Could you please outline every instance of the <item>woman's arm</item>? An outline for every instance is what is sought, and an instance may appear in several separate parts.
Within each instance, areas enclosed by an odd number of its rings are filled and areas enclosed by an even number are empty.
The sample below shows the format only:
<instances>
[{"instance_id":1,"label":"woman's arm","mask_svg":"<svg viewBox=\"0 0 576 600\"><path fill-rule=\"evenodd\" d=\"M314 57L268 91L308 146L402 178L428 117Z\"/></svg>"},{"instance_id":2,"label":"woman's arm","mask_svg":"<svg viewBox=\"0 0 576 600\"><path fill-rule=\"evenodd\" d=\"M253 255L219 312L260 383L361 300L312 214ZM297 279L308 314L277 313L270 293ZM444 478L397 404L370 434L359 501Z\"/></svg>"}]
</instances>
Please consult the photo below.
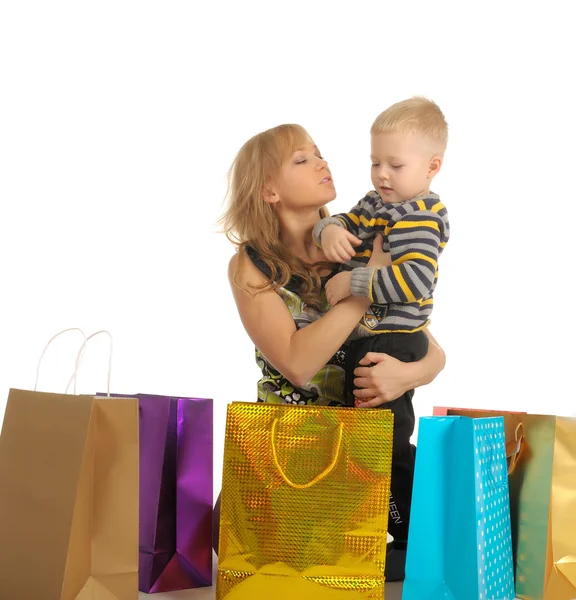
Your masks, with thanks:
<instances>
[{"instance_id":1,"label":"woman's arm","mask_svg":"<svg viewBox=\"0 0 576 600\"><path fill-rule=\"evenodd\" d=\"M320 371L346 340L371 303L368 299L350 297L330 309L323 317L301 329L297 330L292 316L280 296L274 290L266 290L252 295L244 289L264 285L268 281L246 256L236 254L230 261L228 275L241 320L249 336L259 350L272 364L281 373L292 383L297 386L303 386ZM242 269L238 270L239 262L243 262Z\"/></svg>"},{"instance_id":2,"label":"woman's arm","mask_svg":"<svg viewBox=\"0 0 576 600\"><path fill-rule=\"evenodd\" d=\"M378 353L368 353L360 362L360 366L355 371L354 385L359 389L355 389L355 396L361 400L366 399L370 400L361 403L361 407L374 407L391 401L399 397L407 391L431 383L444 368L446 361L445 353L426 327L425 332L429 339L429 348L425 357L417 362L405 363L386 354ZM367 365L375 364L371 367Z\"/></svg>"}]
</instances>

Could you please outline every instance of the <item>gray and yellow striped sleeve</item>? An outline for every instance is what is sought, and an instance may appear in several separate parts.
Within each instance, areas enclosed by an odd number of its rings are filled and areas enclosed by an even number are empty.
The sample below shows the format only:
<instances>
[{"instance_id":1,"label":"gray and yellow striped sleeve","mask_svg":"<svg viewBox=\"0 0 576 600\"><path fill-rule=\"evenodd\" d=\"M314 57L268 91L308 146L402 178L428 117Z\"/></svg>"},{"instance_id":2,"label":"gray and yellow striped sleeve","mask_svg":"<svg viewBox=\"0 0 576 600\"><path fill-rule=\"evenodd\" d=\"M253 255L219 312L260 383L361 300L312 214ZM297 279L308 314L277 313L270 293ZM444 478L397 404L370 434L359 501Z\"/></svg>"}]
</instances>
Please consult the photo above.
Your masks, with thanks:
<instances>
[{"instance_id":1,"label":"gray and yellow striped sleeve","mask_svg":"<svg viewBox=\"0 0 576 600\"><path fill-rule=\"evenodd\" d=\"M313 238L317 246L321 248L321 234L325 227L329 225L337 225L344 228L357 236L363 228L363 223L373 226L370 221L380 208L381 201L377 195L373 192L368 194L361 200L347 213L343 213L323 218L315 226L313 232Z\"/></svg>"},{"instance_id":2,"label":"gray and yellow striped sleeve","mask_svg":"<svg viewBox=\"0 0 576 600\"><path fill-rule=\"evenodd\" d=\"M392 256L392 266L377 268L357 268L352 271L351 286L353 295L366 297L376 304L406 303L418 301L428 297L432 291L437 273L438 258L449 238L449 226L447 210L442 203L436 202L423 207L417 205L417 210L409 211L403 210L391 218L385 230L389 243Z\"/></svg>"}]
</instances>

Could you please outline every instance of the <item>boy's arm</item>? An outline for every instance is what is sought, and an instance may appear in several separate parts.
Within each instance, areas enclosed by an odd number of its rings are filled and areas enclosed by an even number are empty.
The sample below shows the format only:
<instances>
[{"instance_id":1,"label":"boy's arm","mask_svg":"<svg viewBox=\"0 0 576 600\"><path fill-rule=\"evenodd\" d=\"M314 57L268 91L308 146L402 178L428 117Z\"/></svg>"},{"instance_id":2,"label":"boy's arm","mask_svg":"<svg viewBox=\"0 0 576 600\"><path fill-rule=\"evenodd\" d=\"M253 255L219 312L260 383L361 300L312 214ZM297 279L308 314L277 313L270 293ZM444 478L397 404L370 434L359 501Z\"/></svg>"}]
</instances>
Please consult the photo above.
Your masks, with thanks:
<instances>
[{"instance_id":1,"label":"boy's arm","mask_svg":"<svg viewBox=\"0 0 576 600\"><path fill-rule=\"evenodd\" d=\"M322 248L321 235L325 228L330 225L336 225L345 229L347 229L346 222L342 219L343 215L334 215L332 216L324 217L316 224L313 230L313 239L316 245L320 248Z\"/></svg>"},{"instance_id":2,"label":"boy's arm","mask_svg":"<svg viewBox=\"0 0 576 600\"><path fill-rule=\"evenodd\" d=\"M369 221L375 217L377 201L374 198L375 192L370 192L361 200L347 213L343 213L321 219L314 228L313 233L313 238L316 244L321 248L321 234L324 228L329 225L337 225L357 236L361 228L361 222L366 220Z\"/></svg>"},{"instance_id":3,"label":"boy's arm","mask_svg":"<svg viewBox=\"0 0 576 600\"><path fill-rule=\"evenodd\" d=\"M352 295L369 298L373 302L379 304L402 303L414 302L427 297L430 293L436 277L438 257L449 238L449 226L446 209L439 203L436 210L421 210L409 213L397 220L387 234L392 256L392 266L373 269L353 269L351 276Z\"/></svg>"}]
</instances>

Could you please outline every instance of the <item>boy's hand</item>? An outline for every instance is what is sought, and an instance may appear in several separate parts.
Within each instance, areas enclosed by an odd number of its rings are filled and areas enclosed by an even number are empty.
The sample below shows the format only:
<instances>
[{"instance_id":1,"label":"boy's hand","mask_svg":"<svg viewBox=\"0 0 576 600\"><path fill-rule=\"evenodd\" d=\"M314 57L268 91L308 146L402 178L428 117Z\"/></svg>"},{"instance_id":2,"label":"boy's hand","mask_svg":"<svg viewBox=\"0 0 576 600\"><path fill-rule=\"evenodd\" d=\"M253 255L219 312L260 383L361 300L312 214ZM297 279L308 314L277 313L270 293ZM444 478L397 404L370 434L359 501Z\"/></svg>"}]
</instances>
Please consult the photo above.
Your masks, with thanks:
<instances>
[{"instance_id":1,"label":"boy's hand","mask_svg":"<svg viewBox=\"0 0 576 600\"><path fill-rule=\"evenodd\" d=\"M331 306L335 306L340 301L351 295L351 272L340 272L329 280L326 285L326 297Z\"/></svg>"},{"instance_id":2,"label":"boy's hand","mask_svg":"<svg viewBox=\"0 0 576 600\"><path fill-rule=\"evenodd\" d=\"M361 244L361 240L351 233L342 227L332 224L325 227L322 231L320 236L322 249L325 256L329 261L341 263L351 259L355 254L353 246L357 246Z\"/></svg>"}]
</instances>

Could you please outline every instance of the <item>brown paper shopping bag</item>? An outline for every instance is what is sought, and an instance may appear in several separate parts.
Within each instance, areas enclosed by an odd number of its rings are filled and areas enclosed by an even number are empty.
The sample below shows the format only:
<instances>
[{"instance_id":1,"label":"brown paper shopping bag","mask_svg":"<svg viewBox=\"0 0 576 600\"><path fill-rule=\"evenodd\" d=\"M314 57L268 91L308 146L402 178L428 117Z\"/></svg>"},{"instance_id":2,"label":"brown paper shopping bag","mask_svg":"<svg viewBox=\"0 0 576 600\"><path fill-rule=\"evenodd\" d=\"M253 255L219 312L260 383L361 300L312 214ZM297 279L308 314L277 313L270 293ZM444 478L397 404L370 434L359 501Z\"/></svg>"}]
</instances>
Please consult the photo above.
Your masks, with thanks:
<instances>
[{"instance_id":1,"label":"brown paper shopping bag","mask_svg":"<svg viewBox=\"0 0 576 600\"><path fill-rule=\"evenodd\" d=\"M137 399L47 393L10 389L0 442L0 599L8 600L136 600L138 596L138 410Z\"/></svg>"}]
</instances>

